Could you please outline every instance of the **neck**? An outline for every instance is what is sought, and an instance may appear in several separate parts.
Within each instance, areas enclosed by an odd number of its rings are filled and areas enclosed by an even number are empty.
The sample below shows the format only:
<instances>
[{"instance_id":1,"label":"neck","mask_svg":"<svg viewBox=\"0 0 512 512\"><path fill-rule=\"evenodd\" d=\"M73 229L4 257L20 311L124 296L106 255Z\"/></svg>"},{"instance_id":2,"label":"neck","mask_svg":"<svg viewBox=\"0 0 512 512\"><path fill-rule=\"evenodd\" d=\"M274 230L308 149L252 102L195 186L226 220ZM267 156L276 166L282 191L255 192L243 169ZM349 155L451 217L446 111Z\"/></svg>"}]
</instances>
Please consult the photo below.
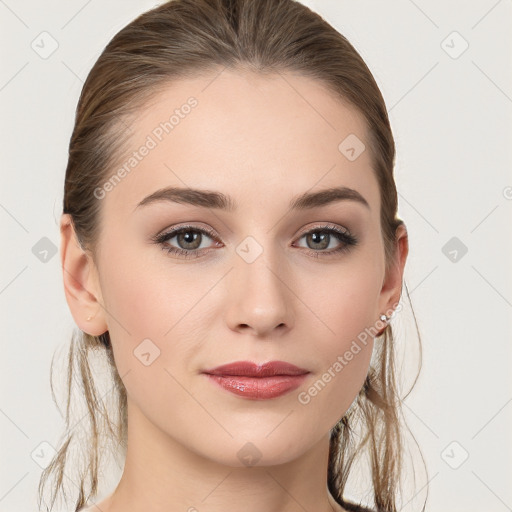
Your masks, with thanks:
<instances>
[{"instance_id":1,"label":"neck","mask_svg":"<svg viewBox=\"0 0 512 512\"><path fill-rule=\"evenodd\" d=\"M242 510L246 512L302 512L306 511L325 512L339 512L344 509L332 498L327 488L327 473L329 437L325 437L298 458L281 464L269 466L250 466L234 467L204 457L192 451L150 422L128 398L128 444L124 470L120 482L108 501L108 512L144 510L155 512L233 512Z\"/></svg>"}]
</instances>

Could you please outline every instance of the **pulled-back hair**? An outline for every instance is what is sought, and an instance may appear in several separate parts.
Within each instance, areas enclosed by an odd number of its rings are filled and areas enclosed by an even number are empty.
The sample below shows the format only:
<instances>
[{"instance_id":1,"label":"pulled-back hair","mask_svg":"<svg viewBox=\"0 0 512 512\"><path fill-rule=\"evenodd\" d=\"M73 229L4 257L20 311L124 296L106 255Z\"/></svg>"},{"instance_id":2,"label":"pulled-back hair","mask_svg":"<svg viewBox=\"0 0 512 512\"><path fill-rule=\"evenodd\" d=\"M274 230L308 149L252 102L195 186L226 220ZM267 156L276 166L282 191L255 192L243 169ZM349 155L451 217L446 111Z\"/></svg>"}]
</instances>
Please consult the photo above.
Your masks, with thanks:
<instances>
[{"instance_id":1,"label":"pulled-back hair","mask_svg":"<svg viewBox=\"0 0 512 512\"><path fill-rule=\"evenodd\" d=\"M341 100L352 106L362 115L367 129L372 168L379 186L381 202L380 218L387 270L396 263L397 229L404 222L397 217L397 192L393 176L395 145L383 97L371 72L354 47L322 17L295 0L171 0L139 16L114 36L93 66L83 86L76 112L75 124L70 141L64 188L63 213L70 213L76 235L83 249L96 256L99 236L101 203L93 192L108 179L128 140L129 125L146 102L176 79L197 77L220 69L249 70L262 74L293 72L316 80ZM103 436L111 440L118 453L125 457L127 437L127 394L115 364L108 330L98 337L75 329L69 348L67 384L66 428L56 455L43 472L39 484L39 505L47 479L53 476L51 508L69 474L71 447L78 442L80 463L77 495L73 501L76 511L97 494L104 446L100 443ZM403 457L401 399L395 376L395 344L389 323L375 345L369 371L363 386L351 407L331 432L328 468L328 487L335 500L348 510L358 510L344 496L349 473L365 452L375 508L380 512L397 511ZM112 380L110 409L103 403L92 371L91 356L98 354L106 359ZM80 385L80 397L86 404L86 417L72 426L70 408L73 383Z\"/></svg>"}]
</instances>

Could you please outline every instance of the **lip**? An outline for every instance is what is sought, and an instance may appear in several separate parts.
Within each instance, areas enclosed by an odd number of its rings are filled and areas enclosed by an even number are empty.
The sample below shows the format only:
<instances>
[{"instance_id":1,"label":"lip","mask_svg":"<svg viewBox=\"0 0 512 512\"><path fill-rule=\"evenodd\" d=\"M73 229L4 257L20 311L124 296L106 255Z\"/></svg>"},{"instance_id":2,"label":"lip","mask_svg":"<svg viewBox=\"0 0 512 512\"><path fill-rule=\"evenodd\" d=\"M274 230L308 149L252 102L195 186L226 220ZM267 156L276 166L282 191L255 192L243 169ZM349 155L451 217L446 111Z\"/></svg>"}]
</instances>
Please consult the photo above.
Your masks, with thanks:
<instances>
[{"instance_id":1,"label":"lip","mask_svg":"<svg viewBox=\"0 0 512 512\"><path fill-rule=\"evenodd\" d=\"M248 361L237 361L206 370L203 372L211 375L234 376L257 377L290 376L302 375L310 372L307 370L283 361L272 361L259 365L256 363Z\"/></svg>"},{"instance_id":2,"label":"lip","mask_svg":"<svg viewBox=\"0 0 512 512\"><path fill-rule=\"evenodd\" d=\"M300 386L310 372L305 369L283 361L272 361L260 365L247 361L241 361L223 365L203 371L209 379L225 390L242 397L254 400L262 400L276 398L293 390Z\"/></svg>"}]
</instances>

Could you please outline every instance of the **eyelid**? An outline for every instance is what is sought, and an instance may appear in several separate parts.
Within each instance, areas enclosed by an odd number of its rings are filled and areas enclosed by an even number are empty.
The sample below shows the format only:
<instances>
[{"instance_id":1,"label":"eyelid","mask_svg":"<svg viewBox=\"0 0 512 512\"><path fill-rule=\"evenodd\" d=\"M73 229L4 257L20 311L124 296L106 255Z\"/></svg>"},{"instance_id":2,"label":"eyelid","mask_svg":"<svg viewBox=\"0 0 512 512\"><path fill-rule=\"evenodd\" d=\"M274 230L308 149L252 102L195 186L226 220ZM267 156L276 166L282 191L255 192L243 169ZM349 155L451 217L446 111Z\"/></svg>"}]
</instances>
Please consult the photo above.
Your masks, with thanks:
<instances>
[{"instance_id":1,"label":"eyelid","mask_svg":"<svg viewBox=\"0 0 512 512\"><path fill-rule=\"evenodd\" d=\"M219 241L218 235L216 233L212 228L207 227L198 225L194 225L185 223L176 225L169 229L166 229L151 238L152 241L157 242L161 241L162 239L167 238L171 235L175 235L180 232L188 229L192 231L196 231L205 233L213 239Z\"/></svg>"},{"instance_id":2,"label":"eyelid","mask_svg":"<svg viewBox=\"0 0 512 512\"><path fill-rule=\"evenodd\" d=\"M342 234L350 236L351 232L346 228L326 221L327 222L320 222L316 225L311 226L301 232L300 237L313 231L318 231L324 229L332 229Z\"/></svg>"}]
</instances>

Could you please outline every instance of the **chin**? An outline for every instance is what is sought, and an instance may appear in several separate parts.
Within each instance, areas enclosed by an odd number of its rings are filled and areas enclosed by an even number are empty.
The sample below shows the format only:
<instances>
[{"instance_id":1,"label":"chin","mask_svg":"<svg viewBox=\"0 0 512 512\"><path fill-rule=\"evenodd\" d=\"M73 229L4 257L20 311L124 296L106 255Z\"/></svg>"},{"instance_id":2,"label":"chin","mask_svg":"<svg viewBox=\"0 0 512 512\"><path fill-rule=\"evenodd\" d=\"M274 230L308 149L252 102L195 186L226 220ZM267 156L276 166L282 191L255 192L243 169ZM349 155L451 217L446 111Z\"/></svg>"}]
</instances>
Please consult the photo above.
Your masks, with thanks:
<instances>
[{"instance_id":1,"label":"chin","mask_svg":"<svg viewBox=\"0 0 512 512\"><path fill-rule=\"evenodd\" d=\"M202 455L218 463L231 467L243 468L244 467L257 467L274 466L287 463L297 458L306 451L308 447L299 445L299 438L304 443L304 437L291 438L288 431L284 431L280 436L276 435L273 439L269 438L274 434L267 435L269 431L250 434L243 438L238 437L225 443L221 451L218 450L221 445L220 443L210 448L216 448L214 452L204 453Z\"/></svg>"}]
</instances>

